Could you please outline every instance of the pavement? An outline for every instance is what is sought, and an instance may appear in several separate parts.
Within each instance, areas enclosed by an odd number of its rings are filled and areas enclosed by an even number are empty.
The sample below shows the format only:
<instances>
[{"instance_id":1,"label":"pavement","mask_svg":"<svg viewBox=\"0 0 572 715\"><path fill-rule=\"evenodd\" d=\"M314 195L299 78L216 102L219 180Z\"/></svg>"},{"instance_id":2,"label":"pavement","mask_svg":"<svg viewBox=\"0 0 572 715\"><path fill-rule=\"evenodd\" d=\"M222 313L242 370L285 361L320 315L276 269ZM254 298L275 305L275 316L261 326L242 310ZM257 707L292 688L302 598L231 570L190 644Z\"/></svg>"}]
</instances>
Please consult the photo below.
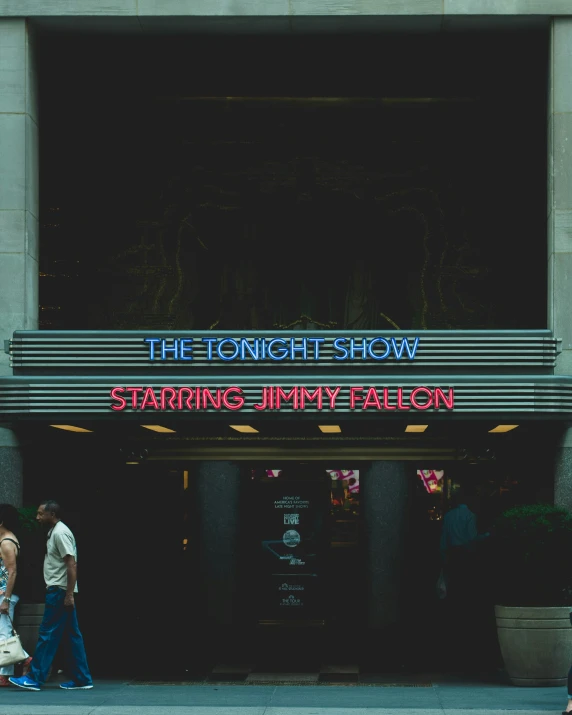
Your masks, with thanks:
<instances>
[{"instance_id":1,"label":"pavement","mask_svg":"<svg viewBox=\"0 0 572 715\"><path fill-rule=\"evenodd\" d=\"M566 687L520 688L489 679L436 676L428 676L408 683L396 684L290 685L271 683L265 684L235 684L200 682L143 682L124 680L96 680L94 689L87 691L63 691L56 682L48 683L41 692L29 692L12 687L0 689L0 715L304 715L507 715L543 715L547 713L560 714L566 704Z\"/></svg>"}]
</instances>

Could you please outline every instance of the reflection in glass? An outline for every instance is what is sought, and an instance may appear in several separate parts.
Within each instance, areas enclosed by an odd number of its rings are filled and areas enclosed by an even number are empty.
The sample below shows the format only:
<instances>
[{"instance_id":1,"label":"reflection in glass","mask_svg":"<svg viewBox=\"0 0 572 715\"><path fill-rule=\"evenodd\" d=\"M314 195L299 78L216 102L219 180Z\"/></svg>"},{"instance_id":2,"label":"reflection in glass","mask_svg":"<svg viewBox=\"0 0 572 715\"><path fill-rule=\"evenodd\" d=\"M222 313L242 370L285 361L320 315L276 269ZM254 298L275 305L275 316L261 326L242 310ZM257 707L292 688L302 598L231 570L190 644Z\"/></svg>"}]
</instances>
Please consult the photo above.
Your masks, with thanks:
<instances>
[{"instance_id":1,"label":"reflection in glass","mask_svg":"<svg viewBox=\"0 0 572 715\"><path fill-rule=\"evenodd\" d=\"M331 544L334 548L339 547L356 546L358 541L359 495L359 470L337 469L339 470L325 470L331 476L331 505L332 531Z\"/></svg>"},{"instance_id":2,"label":"reflection in glass","mask_svg":"<svg viewBox=\"0 0 572 715\"><path fill-rule=\"evenodd\" d=\"M347 481L347 487L350 492L355 494L359 493L359 470L326 470L333 480L340 480Z\"/></svg>"},{"instance_id":3,"label":"reflection in glass","mask_svg":"<svg viewBox=\"0 0 572 715\"><path fill-rule=\"evenodd\" d=\"M417 470L417 475L421 480L425 488L428 493L443 492L444 476L444 470L424 469Z\"/></svg>"}]
</instances>

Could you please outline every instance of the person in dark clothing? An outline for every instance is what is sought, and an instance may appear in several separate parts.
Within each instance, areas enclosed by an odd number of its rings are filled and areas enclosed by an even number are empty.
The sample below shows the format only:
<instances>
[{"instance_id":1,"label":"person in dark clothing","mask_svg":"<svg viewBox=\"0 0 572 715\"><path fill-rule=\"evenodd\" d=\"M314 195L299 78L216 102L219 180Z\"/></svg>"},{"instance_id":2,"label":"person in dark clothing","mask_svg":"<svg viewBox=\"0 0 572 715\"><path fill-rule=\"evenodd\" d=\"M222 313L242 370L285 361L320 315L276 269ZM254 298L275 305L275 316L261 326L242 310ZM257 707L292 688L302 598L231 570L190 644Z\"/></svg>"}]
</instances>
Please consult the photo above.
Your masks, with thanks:
<instances>
[{"instance_id":1,"label":"person in dark clothing","mask_svg":"<svg viewBox=\"0 0 572 715\"><path fill-rule=\"evenodd\" d=\"M452 666L473 665L470 658L478 659L478 647L467 647L468 643L476 644L479 638L477 625L481 611L480 596L482 575L477 553L478 544L490 534L478 534L476 513L469 506L472 501L470 492L465 489L460 489L453 495L453 507L444 517L440 544L441 558L446 587L446 610L448 645L447 654Z\"/></svg>"}]
</instances>

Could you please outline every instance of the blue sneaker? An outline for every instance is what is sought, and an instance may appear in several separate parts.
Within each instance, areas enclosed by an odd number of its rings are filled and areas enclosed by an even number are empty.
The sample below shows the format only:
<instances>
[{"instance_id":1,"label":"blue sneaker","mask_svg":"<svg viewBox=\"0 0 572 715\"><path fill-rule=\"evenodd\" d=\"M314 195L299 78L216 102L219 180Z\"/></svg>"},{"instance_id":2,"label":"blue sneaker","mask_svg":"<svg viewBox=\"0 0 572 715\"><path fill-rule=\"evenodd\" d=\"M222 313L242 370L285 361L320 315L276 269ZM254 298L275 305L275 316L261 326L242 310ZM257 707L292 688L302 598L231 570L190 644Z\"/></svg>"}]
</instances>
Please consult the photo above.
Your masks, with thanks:
<instances>
[{"instance_id":1,"label":"blue sneaker","mask_svg":"<svg viewBox=\"0 0 572 715\"><path fill-rule=\"evenodd\" d=\"M16 686L27 690L38 691L40 690L40 685L27 676L20 677L9 677L8 679L10 683Z\"/></svg>"},{"instance_id":2,"label":"blue sneaker","mask_svg":"<svg viewBox=\"0 0 572 715\"><path fill-rule=\"evenodd\" d=\"M75 690L79 689L83 690L88 689L92 689L94 684L79 685L72 681L68 681L70 682L61 683L59 687L66 690Z\"/></svg>"}]
</instances>

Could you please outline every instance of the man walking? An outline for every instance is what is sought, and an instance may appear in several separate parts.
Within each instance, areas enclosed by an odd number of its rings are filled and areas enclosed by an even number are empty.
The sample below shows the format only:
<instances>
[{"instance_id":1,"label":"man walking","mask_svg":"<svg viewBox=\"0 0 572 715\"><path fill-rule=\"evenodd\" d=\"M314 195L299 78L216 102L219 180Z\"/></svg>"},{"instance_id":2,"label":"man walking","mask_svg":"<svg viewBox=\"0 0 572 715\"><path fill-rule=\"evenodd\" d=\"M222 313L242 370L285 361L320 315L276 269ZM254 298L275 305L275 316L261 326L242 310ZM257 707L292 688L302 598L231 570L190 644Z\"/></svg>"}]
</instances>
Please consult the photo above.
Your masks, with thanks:
<instances>
[{"instance_id":1,"label":"man walking","mask_svg":"<svg viewBox=\"0 0 572 715\"><path fill-rule=\"evenodd\" d=\"M473 505L476 500L475 491L463 486L453 493L452 498L453 508L444 516L440 547L446 586L446 615L447 627L444 633L443 644L446 648L443 658L451 659L446 665L449 670L461 669L472 673L476 667L481 667L487 658L484 635L487 628L487 612L481 593L483 579L482 566L478 551L479 544L489 537L489 533L479 534L477 528L477 518Z\"/></svg>"},{"instance_id":2,"label":"man walking","mask_svg":"<svg viewBox=\"0 0 572 715\"><path fill-rule=\"evenodd\" d=\"M60 687L67 690L91 689L93 685L87 662L82 634L79 629L73 594L77 593L77 552L75 539L71 531L60 519L60 505L52 499L39 506L36 518L48 531L48 537L44 562L44 578L46 585L45 610L40 629L38 641L28 675L17 678L10 676L9 681L14 685L29 690L38 691L45 682L61 641L66 653L68 674L71 678L70 682L62 683Z\"/></svg>"}]
</instances>

